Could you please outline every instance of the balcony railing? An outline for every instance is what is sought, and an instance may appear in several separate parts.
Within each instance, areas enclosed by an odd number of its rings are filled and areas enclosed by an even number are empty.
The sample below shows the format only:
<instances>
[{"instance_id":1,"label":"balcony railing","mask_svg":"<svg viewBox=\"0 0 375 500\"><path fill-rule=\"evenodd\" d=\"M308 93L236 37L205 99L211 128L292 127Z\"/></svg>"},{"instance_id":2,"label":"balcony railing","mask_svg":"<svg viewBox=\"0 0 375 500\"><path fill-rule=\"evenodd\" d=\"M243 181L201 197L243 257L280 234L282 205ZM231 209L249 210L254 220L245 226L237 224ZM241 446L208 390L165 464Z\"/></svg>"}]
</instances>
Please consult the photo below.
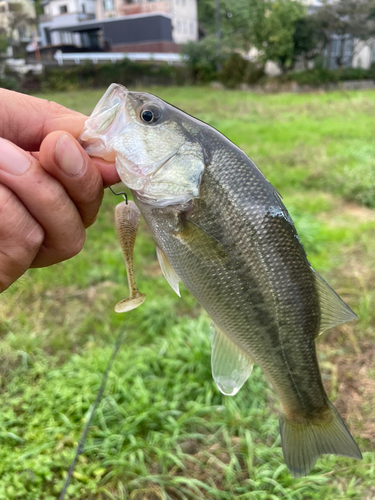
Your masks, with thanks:
<instances>
[{"instance_id":1,"label":"balcony railing","mask_svg":"<svg viewBox=\"0 0 375 500\"><path fill-rule=\"evenodd\" d=\"M113 52L101 53L63 53L59 50L54 54L54 58L61 67L65 63L74 63L78 65L83 61L90 61L96 64L100 62L116 62L126 58L130 59L132 61L157 61L159 62L164 61L171 65L172 64L180 63L185 60L184 56L174 53L117 53Z\"/></svg>"},{"instance_id":2,"label":"balcony railing","mask_svg":"<svg viewBox=\"0 0 375 500\"><path fill-rule=\"evenodd\" d=\"M163 12L168 13L169 11L169 2L161 0L161 1L150 2L138 4L125 4L120 7L122 15L129 15L143 13L159 12Z\"/></svg>"}]
</instances>

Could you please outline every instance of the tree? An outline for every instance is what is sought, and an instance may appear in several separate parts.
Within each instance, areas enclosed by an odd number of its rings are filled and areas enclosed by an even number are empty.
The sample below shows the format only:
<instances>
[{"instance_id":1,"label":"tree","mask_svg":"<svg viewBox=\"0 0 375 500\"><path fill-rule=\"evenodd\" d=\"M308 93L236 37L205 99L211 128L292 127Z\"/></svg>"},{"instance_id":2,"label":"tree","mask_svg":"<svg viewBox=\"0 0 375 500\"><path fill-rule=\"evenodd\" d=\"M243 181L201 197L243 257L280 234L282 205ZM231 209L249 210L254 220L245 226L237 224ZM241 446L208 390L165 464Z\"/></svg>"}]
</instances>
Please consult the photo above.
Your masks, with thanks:
<instances>
[{"instance_id":1,"label":"tree","mask_svg":"<svg viewBox=\"0 0 375 500\"><path fill-rule=\"evenodd\" d=\"M1 55L1 54L5 54L7 50L8 44L8 38L6 32L4 28L0 28L0 57Z\"/></svg>"},{"instance_id":2,"label":"tree","mask_svg":"<svg viewBox=\"0 0 375 500\"><path fill-rule=\"evenodd\" d=\"M295 29L293 37L294 50L294 59L301 57L305 68L308 69L308 62L316 58L323 50L327 44L327 39L325 34L318 22L313 16L309 15L297 20L295 24Z\"/></svg>"},{"instance_id":3,"label":"tree","mask_svg":"<svg viewBox=\"0 0 375 500\"><path fill-rule=\"evenodd\" d=\"M305 8L301 3L291 0L276 0L272 1L264 2L266 7L265 13L258 21L255 27L255 37L254 44L263 54L263 59L273 61L279 64L283 72L292 66L295 58L294 51L294 36L297 21L304 17L305 13Z\"/></svg>"},{"instance_id":4,"label":"tree","mask_svg":"<svg viewBox=\"0 0 375 500\"><path fill-rule=\"evenodd\" d=\"M220 5L221 33L223 46L234 49L243 49L247 51L252 47L256 47L259 52L259 60L264 63L269 59L279 64L283 71L292 65L294 58L294 34L297 21L305 16L307 10L300 2L293 0L221 0ZM198 5L201 30L205 33L214 33L215 29L214 19L215 7L215 0L199 0Z\"/></svg>"},{"instance_id":5,"label":"tree","mask_svg":"<svg viewBox=\"0 0 375 500\"><path fill-rule=\"evenodd\" d=\"M325 33L326 41L330 55L332 52L332 46L334 39L338 45L338 49L335 53L335 62L339 67L352 62L352 59L356 54L375 34L375 0L339 0L338 2L332 3L325 0L323 6L316 11L313 17ZM345 57L345 44L350 38L353 42L353 49L349 59Z\"/></svg>"},{"instance_id":6,"label":"tree","mask_svg":"<svg viewBox=\"0 0 375 500\"><path fill-rule=\"evenodd\" d=\"M25 7L22 2L12 1L14 2L9 2L8 23L9 27L11 31L11 36L13 35L14 31L18 31L19 36L29 27L35 24L35 20L31 14Z\"/></svg>"}]
</instances>

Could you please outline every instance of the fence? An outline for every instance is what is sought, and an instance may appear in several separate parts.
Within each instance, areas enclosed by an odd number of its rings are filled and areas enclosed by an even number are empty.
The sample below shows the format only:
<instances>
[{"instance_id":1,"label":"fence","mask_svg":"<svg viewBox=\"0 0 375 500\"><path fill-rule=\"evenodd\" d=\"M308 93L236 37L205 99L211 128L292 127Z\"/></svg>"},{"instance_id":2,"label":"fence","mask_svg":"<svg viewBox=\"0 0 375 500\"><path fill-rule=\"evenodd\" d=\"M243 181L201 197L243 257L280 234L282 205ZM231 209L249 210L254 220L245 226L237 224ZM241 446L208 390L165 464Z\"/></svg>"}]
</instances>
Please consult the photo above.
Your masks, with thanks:
<instances>
[{"instance_id":1,"label":"fence","mask_svg":"<svg viewBox=\"0 0 375 500\"><path fill-rule=\"evenodd\" d=\"M63 53L60 51L56 51L54 57L60 67L65 63L71 63L73 62L77 65L84 61L90 61L96 64L99 62L116 62L126 58L132 61L161 61L166 62L169 64L181 63L184 59L181 55L174 53L151 53L143 52L135 53L137 52L122 53L110 52L102 53L104 52L92 53Z\"/></svg>"}]
</instances>

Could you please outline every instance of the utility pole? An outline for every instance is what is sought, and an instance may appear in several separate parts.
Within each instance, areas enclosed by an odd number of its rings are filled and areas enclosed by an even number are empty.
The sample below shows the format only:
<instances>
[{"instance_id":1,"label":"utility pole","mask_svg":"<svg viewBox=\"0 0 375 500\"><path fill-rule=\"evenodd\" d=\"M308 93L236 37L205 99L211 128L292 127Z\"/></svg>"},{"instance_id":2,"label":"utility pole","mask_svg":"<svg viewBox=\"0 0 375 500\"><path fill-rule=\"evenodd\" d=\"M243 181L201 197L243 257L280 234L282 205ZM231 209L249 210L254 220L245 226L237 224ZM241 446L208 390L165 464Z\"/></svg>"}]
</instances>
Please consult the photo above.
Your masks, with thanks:
<instances>
[{"instance_id":1,"label":"utility pole","mask_svg":"<svg viewBox=\"0 0 375 500\"><path fill-rule=\"evenodd\" d=\"M222 67L220 60L221 52L221 37L220 16L220 0L215 0L215 25L216 29L217 47L217 58L218 56L217 64L217 68L216 68L218 72L221 71Z\"/></svg>"}]
</instances>

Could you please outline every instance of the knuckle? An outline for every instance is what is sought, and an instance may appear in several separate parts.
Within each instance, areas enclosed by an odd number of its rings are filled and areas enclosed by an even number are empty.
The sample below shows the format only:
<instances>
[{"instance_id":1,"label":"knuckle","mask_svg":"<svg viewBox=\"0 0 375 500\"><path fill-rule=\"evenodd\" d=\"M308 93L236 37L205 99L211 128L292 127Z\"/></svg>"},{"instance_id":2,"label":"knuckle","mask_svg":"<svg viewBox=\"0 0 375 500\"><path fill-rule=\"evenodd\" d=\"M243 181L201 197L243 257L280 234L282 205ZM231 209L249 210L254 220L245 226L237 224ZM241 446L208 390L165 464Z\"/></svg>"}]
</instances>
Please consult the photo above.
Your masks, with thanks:
<instances>
[{"instance_id":1,"label":"knuckle","mask_svg":"<svg viewBox=\"0 0 375 500\"><path fill-rule=\"evenodd\" d=\"M0 184L0 221L1 219L2 221L5 216L4 214L8 211L8 207L14 195L13 194L9 189L4 186Z\"/></svg>"},{"instance_id":2,"label":"knuckle","mask_svg":"<svg viewBox=\"0 0 375 500\"><path fill-rule=\"evenodd\" d=\"M71 255L72 257L80 253L83 248L85 241L85 237L83 232L83 235L78 239L75 242L71 249Z\"/></svg>"},{"instance_id":3,"label":"knuckle","mask_svg":"<svg viewBox=\"0 0 375 500\"><path fill-rule=\"evenodd\" d=\"M5 252L5 248L9 252L12 247L22 246L26 254L31 253L38 249L42 245L44 237L44 230L30 214L23 205L11 191L2 185L0 185L0 235L1 247Z\"/></svg>"},{"instance_id":4,"label":"knuckle","mask_svg":"<svg viewBox=\"0 0 375 500\"><path fill-rule=\"evenodd\" d=\"M45 237L45 233L43 229L39 224L35 222L33 225L32 229L30 231L26 236L24 240L24 244L25 248L31 252L32 252L39 249L42 245Z\"/></svg>"},{"instance_id":5,"label":"knuckle","mask_svg":"<svg viewBox=\"0 0 375 500\"><path fill-rule=\"evenodd\" d=\"M51 181L53 182L46 183L45 189L40 193L41 197L40 204L46 207L48 206L49 210L53 211L57 211L64 210L68 201L67 195L62 185L56 181Z\"/></svg>"},{"instance_id":6,"label":"knuckle","mask_svg":"<svg viewBox=\"0 0 375 500\"><path fill-rule=\"evenodd\" d=\"M75 256L80 253L83 248L85 241L85 231L83 230L78 232L70 242L68 246L64 249L63 256L64 260L66 260Z\"/></svg>"}]
</instances>

